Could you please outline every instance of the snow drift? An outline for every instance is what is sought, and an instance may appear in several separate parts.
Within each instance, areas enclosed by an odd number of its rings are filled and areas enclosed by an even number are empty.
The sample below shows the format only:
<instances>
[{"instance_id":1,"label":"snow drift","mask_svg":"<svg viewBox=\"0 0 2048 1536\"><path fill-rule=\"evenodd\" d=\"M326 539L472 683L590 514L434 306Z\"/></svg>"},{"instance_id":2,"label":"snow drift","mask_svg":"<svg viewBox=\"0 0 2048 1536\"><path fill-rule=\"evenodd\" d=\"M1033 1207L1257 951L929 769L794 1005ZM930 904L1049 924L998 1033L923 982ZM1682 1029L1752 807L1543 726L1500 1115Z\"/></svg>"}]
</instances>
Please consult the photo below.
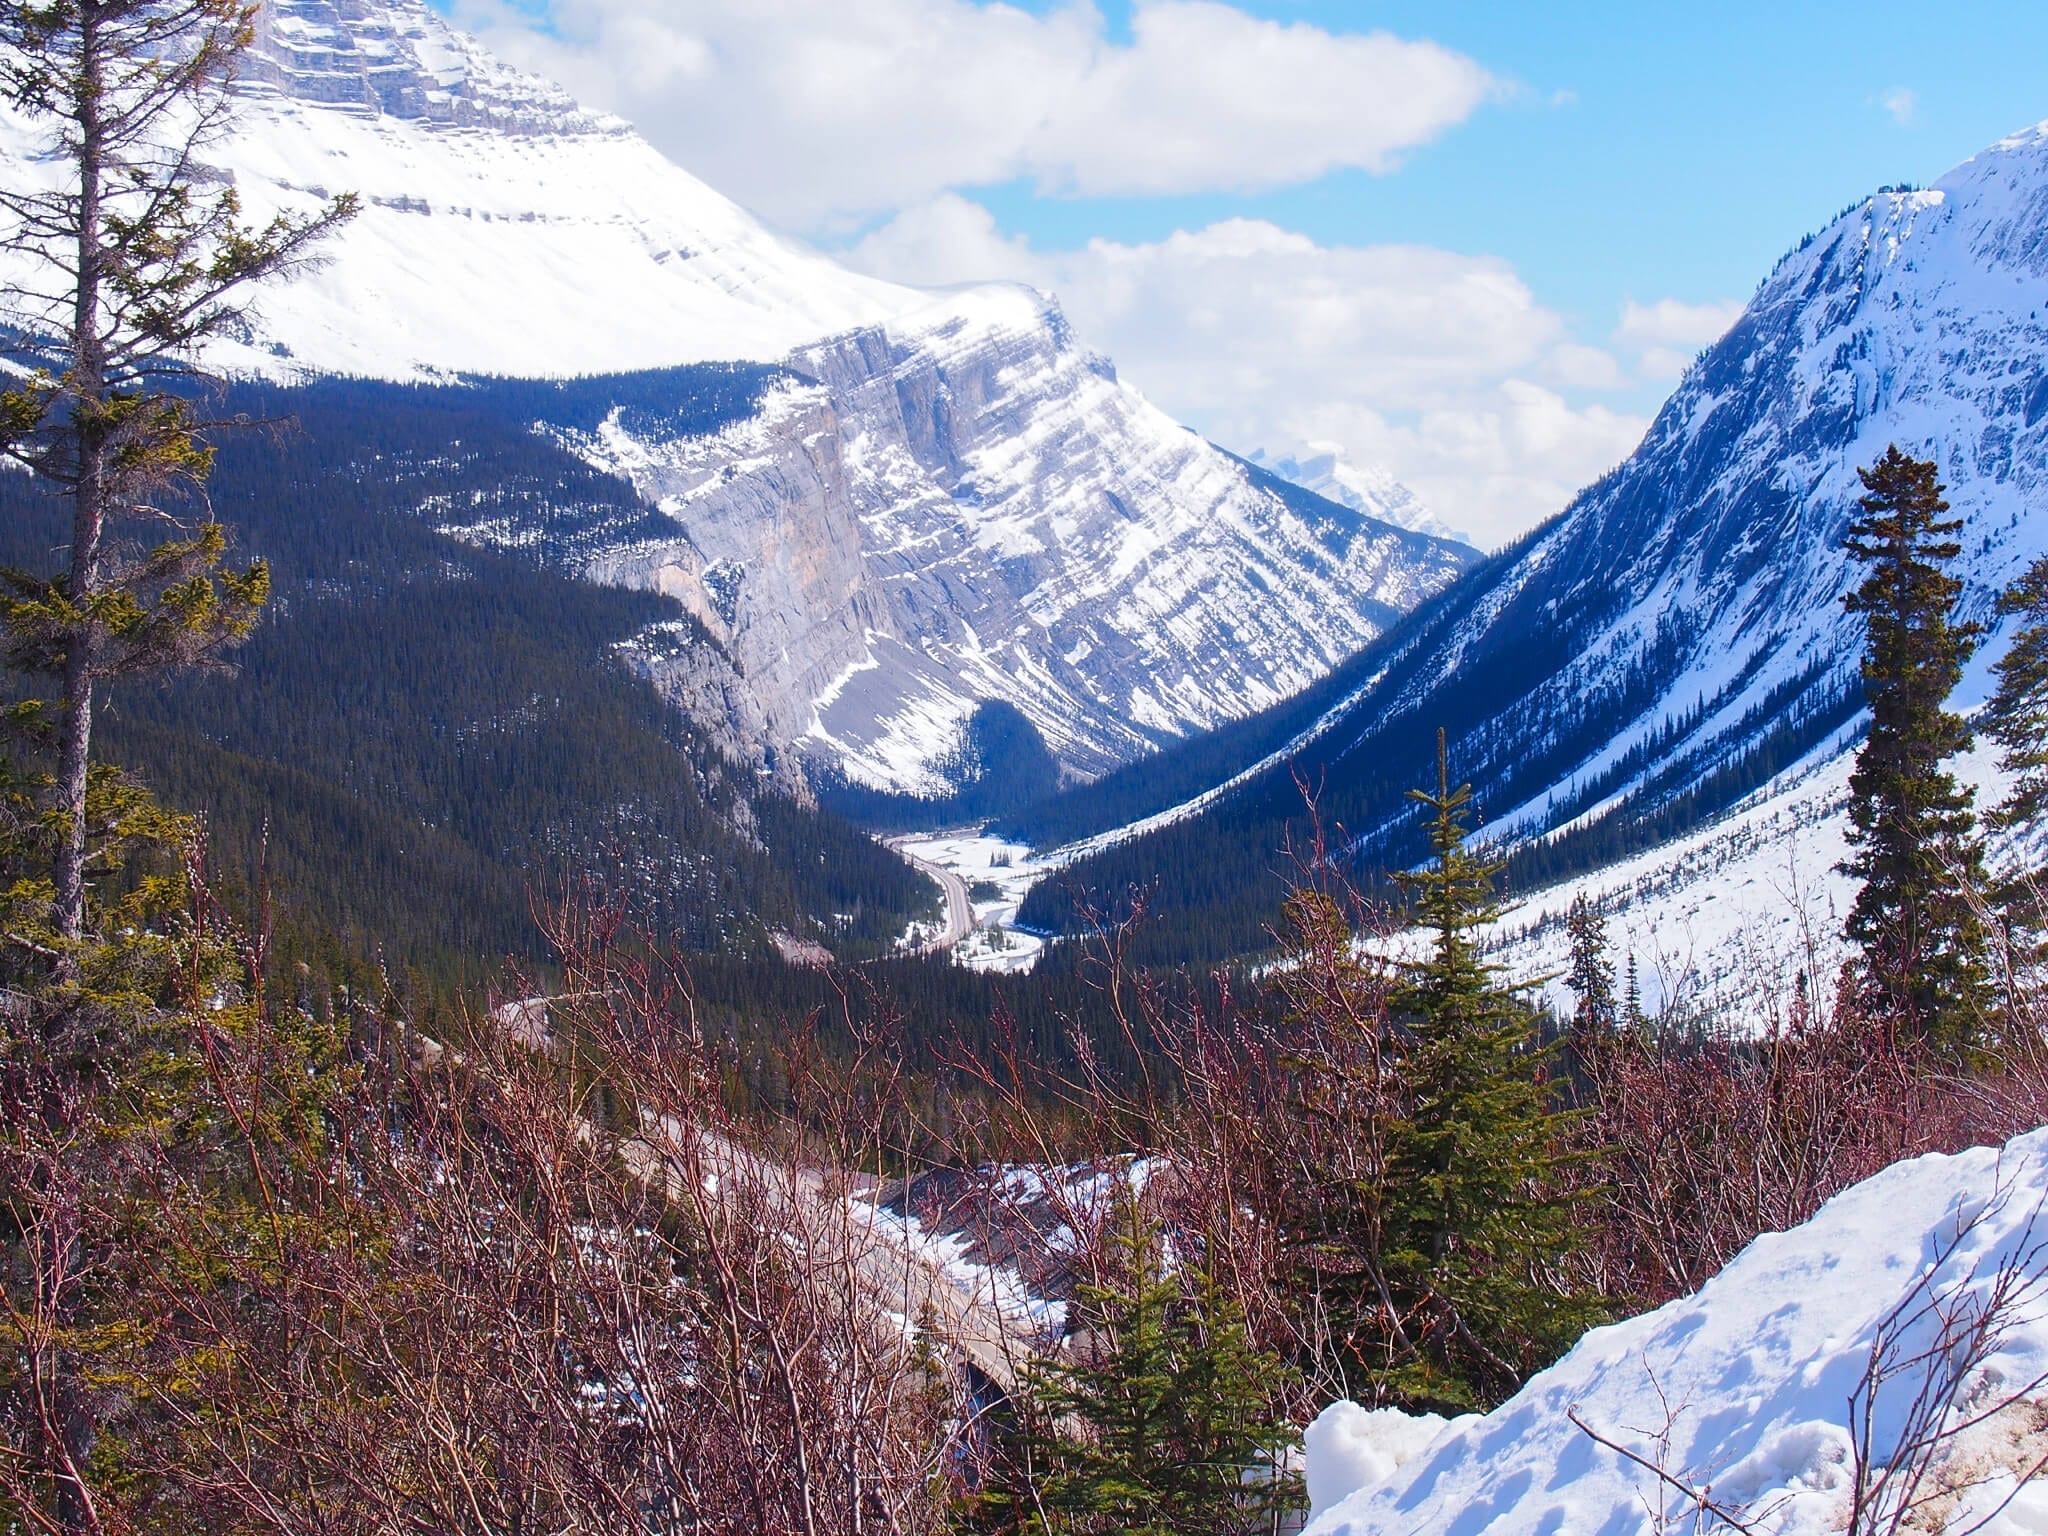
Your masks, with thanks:
<instances>
[{"instance_id":1,"label":"snow drift","mask_svg":"<svg viewBox=\"0 0 2048 1536\"><path fill-rule=\"evenodd\" d=\"M1906 1161L1836 1197L1803 1227L1762 1237L1694 1296L1587 1335L1571 1353L1491 1414L1448 1424L1420 1451L1402 1443L1409 1433L1373 1433L1358 1409L1308 1441L1310 1485L1322 1496L1309 1536L1468 1536L1749 1529L1784 1536L1845 1531L1860 1500L1859 1531L2048 1531L2048 1481L2029 1481L2048 1457L2048 1132L2038 1130L2004 1147ZM1348 1461L1360 1486L1328 1508Z\"/></svg>"}]
</instances>

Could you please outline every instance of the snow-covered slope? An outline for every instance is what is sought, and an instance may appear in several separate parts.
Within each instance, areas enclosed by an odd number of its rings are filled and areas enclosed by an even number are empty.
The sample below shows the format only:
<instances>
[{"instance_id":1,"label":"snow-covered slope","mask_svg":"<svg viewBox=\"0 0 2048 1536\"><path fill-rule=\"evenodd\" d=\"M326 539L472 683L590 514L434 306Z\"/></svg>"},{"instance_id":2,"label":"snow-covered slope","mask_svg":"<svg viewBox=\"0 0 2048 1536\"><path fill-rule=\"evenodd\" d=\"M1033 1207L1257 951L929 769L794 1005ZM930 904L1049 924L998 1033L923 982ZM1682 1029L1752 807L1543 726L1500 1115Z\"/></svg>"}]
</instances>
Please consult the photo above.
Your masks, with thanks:
<instances>
[{"instance_id":1,"label":"snow-covered slope","mask_svg":"<svg viewBox=\"0 0 2048 1536\"><path fill-rule=\"evenodd\" d=\"M1473 781L1492 836L1549 845L1522 863L1523 886L1632 855L1783 780L1786 789L1855 745L1861 632L1840 601L1856 577L1841 542L1860 490L1856 472L1893 445L1938 462L1962 530L1965 617L1990 621L1996 594L2048 544L2048 124L2005 139L1924 191L1881 191L1806 240L1766 279L1740 320L1690 371L1635 454L1555 519L1448 595L1394 647L1360 660L1356 685L1305 737L1300 763L1276 762L1202 814L1244 826L1299 813L1294 767L1324 786L1323 810L1374 855L1413 856L1412 817L1402 791L1433 771L1434 730L1447 729L1454 772ZM1985 698L1995 635L1957 699L1966 708Z\"/></svg>"},{"instance_id":2,"label":"snow-covered slope","mask_svg":"<svg viewBox=\"0 0 2048 1536\"><path fill-rule=\"evenodd\" d=\"M1068 769L1091 774L1145 753L1160 741L1259 710L1323 675L1464 569L1470 553L1272 484L1163 415L1074 340L1053 303L1016 286L947 294L907 317L801 348L756 417L712 437L667 437L643 418L570 439L593 462L625 475L674 519L677 537L610 551L591 563L601 577L675 591L726 641L761 694L775 730L874 785L931 788L929 765L950 748L978 700L1002 699L1020 708Z\"/></svg>"},{"instance_id":3,"label":"snow-covered slope","mask_svg":"<svg viewBox=\"0 0 2048 1536\"><path fill-rule=\"evenodd\" d=\"M1309 1477L1328 1498L1340 1455L1366 1476L1378 1475L1312 1521L1308 1536L1467 1536L1732 1530L1650 1469L1656 1466L1761 1534L1807 1536L1843 1531L1862 1463L1866 1531L1974 1531L2003 1536L2048 1530L2048 1481L2024 1482L2048 1453L2048 1135L2037 1131L2004 1147L1905 1162L1838 1196L1801 1228L1760 1238L1694 1296L1587 1335L1569 1355L1488 1416L1454 1421L1417 1447L1411 1433L1386 1434L1383 1457L1360 1456L1334 1432L1311 1436ZM1929 1442L1911 1523L1886 1524L1885 1508L1905 1498L1914 1442ZM1900 1471L1886 1494L1877 1487L1887 1466ZM1349 1440L1374 1438L1361 1416ZM1974 1350L1964 1342L1975 1328L1987 1335ZM1318 1443L1332 1465L1319 1479ZM1633 1462L1595 1436L1642 1458Z\"/></svg>"},{"instance_id":4,"label":"snow-covered slope","mask_svg":"<svg viewBox=\"0 0 2048 1536\"><path fill-rule=\"evenodd\" d=\"M556 85L505 67L414 0L267 0L231 135L208 152L255 214L353 190L363 209L327 250L324 270L262 296L257 334L221 362L276 370L281 365L381 377L458 371L554 377L726 359L771 359L820 334L877 321L917 305L918 295L856 275L818 254L773 236L740 208L659 154L620 120L585 111Z\"/></svg>"},{"instance_id":5,"label":"snow-covered slope","mask_svg":"<svg viewBox=\"0 0 2048 1536\"><path fill-rule=\"evenodd\" d=\"M673 535L573 552L586 575L671 590L710 626L738 662L772 737L878 786L926 789L980 699L1020 706L1073 773L1093 773L1279 699L1336 665L1468 564L1470 554L1274 482L1174 424L1076 342L1051 299L1001 286L939 295L871 280L770 232L613 119L584 110L557 86L503 66L416 0L265 0L230 132L206 148L207 175L232 181L252 218L354 191L363 205L312 272L261 293L251 326L212 356L227 371L446 380L482 373L534 378L621 374L704 361L782 362L786 372L750 418L708 436L634 408L596 431L536 419L594 462L624 474L672 519ZM36 176L29 129L0 109L0 175ZM471 536L552 547L536 528L472 525L436 516Z\"/></svg>"}]
</instances>

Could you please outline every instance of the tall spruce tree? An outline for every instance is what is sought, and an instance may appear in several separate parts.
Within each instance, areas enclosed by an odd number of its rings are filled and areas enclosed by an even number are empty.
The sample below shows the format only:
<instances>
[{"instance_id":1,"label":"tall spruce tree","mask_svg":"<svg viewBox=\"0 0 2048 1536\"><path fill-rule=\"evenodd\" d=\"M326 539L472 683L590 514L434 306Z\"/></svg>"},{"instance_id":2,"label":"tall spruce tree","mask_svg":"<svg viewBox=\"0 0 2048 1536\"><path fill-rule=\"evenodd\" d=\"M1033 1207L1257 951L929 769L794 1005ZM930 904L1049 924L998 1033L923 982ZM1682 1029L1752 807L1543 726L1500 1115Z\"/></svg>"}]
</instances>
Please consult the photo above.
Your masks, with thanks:
<instances>
[{"instance_id":1,"label":"tall spruce tree","mask_svg":"<svg viewBox=\"0 0 2048 1536\"><path fill-rule=\"evenodd\" d=\"M1177 1275L1166 1265L1162 1232L1128 1191L1118 1202L1116 1246L1121 1281L1081 1288L1077 1306L1085 1341L1071 1359L1042 1362L1026 1376L1018 1443L1011 1447L1011 1468L983 1503L984 1523L994 1529L1058 1536L1261 1536L1301 1500L1299 1478L1279 1470L1291 1436L1282 1410L1288 1374L1280 1361L1252 1345L1239 1307L1205 1270Z\"/></svg>"},{"instance_id":2,"label":"tall spruce tree","mask_svg":"<svg viewBox=\"0 0 2048 1536\"><path fill-rule=\"evenodd\" d=\"M1988 1034L1994 1006L1981 916L1985 868L1970 793L1942 765L1972 742L1971 730L1945 705L1982 630L1953 616L1963 584L1946 569L1961 551L1935 463L1910 458L1893 445L1875 465L1858 472L1865 490L1846 540L1847 550L1867 568L1863 582L1844 599L1849 612L1865 617L1868 637L1861 673L1873 720L1851 779L1852 856L1843 868L1864 882L1847 924L1847 936L1860 948L1859 989L1866 1005L1886 1014L1945 1054L1964 1056Z\"/></svg>"},{"instance_id":3,"label":"tall spruce tree","mask_svg":"<svg viewBox=\"0 0 2048 1536\"><path fill-rule=\"evenodd\" d=\"M46 1417L50 1499L44 1528L83 1532L105 1527L92 1488L107 1393L84 1340L103 1324L87 1286L94 1254L82 1197L92 1186L107 1080L95 1065L141 1055L170 1014L103 984L111 936L94 919L95 802L105 775L90 762L96 689L113 676L200 660L246 632L269 589L266 568L225 569L227 538L198 495L212 464L196 350L240 319L234 297L250 283L288 268L353 207L346 199L309 214L246 227L234 191L207 187L199 157L228 114L235 61L251 40L255 7L244 0L0 0L0 93L39 139L37 178L0 190L0 249L8 257L0 320L15 369L0 396L0 451L69 502L71 542L61 571L0 576L9 664L48 680L57 698L54 719L31 703L12 718L48 745L51 762L36 786L38 816L49 875L10 888L41 893L49 915L30 954L50 962L19 995L51 1084L11 1108L35 1114L50 1160L34 1165L36 1210L47 1219L32 1245L31 1292L49 1307L46 1334L26 1346ZM124 522L139 534L126 547L117 534Z\"/></svg>"},{"instance_id":4,"label":"tall spruce tree","mask_svg":"<svg viewBox=\"0 0 2048 1536\"><path fill-rule=\"evenodd\" d=\"M53 676L59 693L56 770L49 800L68 830L54 853L54 927L68 943L80 939L85 911L86 797L95 691L109 677L196 660L245 632L268 590L265 568L223 569L227 537L191 497L212 467L194 360L198 348L240 321L237 295L258 280L288 269L354 207L347 197L305 216L278 215L260 228L244 225L235 191L203 184L199 158L230 112L235 64L250 42L256 7L247 0L0 0L0 91L42 137L40 162L58 172L50 181L0 189L0 241L18 278L2 292L13 352L28 371L0 395L0 449L70 500L72 537L65 569L48 577L13 572L6 614L15 665ZM110 536L123 519L149 530L140 547L125 550ZM193 524L173 518L182 498L201 510Z\"/></svg>"},{"instance_id":5,"label":"tall spruce tree","mask_svg":"<svg viewBox=\"0 0 2048 1536\"><path fill-rule=\"evenodd\" d=\"M1505 1397L1599 1319L1597 1308L1559 1278L1576 1243L1574 1215L1560 1178L1569 1159L1532 1008L1502 981L1502 968L1481 958L1480 936L1500 915L1494 880L1502 866L1465 848L1471 789L1451 784L1444 735L1439 732L1437 790L1410 793L1430 814L1431 863L1402 879L1430 945L1427 957L1411 963L1391 1003L1409 1038L1400 1067L1409 1109L1390 1140L1386 1265L1389 1289L1403 1309L1408 1352L1384 1380L1388 1392L1414 1405L1462 1409L1489 1406Z\"/></svg>"},{"instance_id":6,"label":"tall spruce tree","mask_svg":"<svg viewBox=\"0 0 2048 1536\"><path fill-rule=\"evenodd\" d=\"M2033 828L2048 811L2048 555L2036 559L2015 583L2000 596L1999 612L2021 619L2006 653L1996 665L1997 687L1984 719L1985 728L2003 748L2002 763L2016 778L2008 798L1989 815L1995 826Z\"/></svg>"}]
</instances>

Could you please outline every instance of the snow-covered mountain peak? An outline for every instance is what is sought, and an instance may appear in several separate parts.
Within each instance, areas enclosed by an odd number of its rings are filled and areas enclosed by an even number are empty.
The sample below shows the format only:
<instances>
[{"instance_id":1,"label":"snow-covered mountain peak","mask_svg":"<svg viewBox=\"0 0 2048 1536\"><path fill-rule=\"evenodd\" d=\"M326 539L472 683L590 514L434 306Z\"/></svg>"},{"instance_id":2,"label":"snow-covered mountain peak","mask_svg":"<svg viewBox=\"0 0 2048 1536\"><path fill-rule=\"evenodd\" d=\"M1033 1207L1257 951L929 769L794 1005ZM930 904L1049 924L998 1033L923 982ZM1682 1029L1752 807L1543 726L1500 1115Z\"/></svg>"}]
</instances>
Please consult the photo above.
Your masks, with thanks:
<instances>
[{"instance_id":1,"label":"snow-covered mountain peak","mask_svg":"<svg viewBox=\"0 0 2048 1536\"><path fill-rule=\"evenodd\" d=\"M619 119L587 110L556 84L505 65L416 0L266 0L240 78L241 103L226 133L206 147L213 171L234 182L250 215L306 210L343 191L357 194L362 210L324 249L319 269L261 293L249 333L212 356L214 365L233 372L336 373L402 379L462 372L557 378L715 360L775 360L806 341L880 322L926 305L928 296L863 276L777 234L665 157ZM31 128L0 109L0 165L35 154Z\"/></svg>"},{"instance_id":2,"label":"snow-covered mountain peak","mask_svg":"<svg viewBox=\"0 0 2048 1536\"><path fill-rule=\"evenodd\" d=\"M1521 937L1506 959L1524 973L1549 971L1563 949L1562 917L1579 894L1605 909L1617 939L1648 964L1664 956L1689 1007L1753 979L1758 955L1801 924L1832 930L1854 893L1838 873L1848 761L1861 735L1861 622L1841 602L1859 576L1842 543L1861 491L1857 473L1891 447L1936 463L1958 519L1963 616L1995 627L1955 695L1959 708L1982 704L2003 642L1995 599L2048 545L2048 124L2010 136L1924 189L1880 189L1829 222L1777 263L1741 316L1692 366L1631 458L1433 608L1394 648L1375 653L1330 714L1256 743L1277 758L1226 763L1210 782L1234 787L1187 803L1239 847L1251 836L1278 844L1299 804L1294 772L1328 785L1324 814L1342 819L1368 857L1410 857L1413 819L1404 789L1429 770L1427 746L1439 726L1486 813L1484 835L1517 844ZM1131 843L1072 876L1118 886L1146 875L1144 830L1170 822L1183 868L1198 836L1161 802ZM1956 766L1996 800L1987 751Z\"/></svg>"},{"instance_id":3,"label":"snow-covered mountain peak","mask_svg":"<svg viewBox=\"0 0 2048 1536\"><path fill-rule=\"evenodd\" d=\"M267 89L297 102L452 128L485 128L498 133L621 136L631 131L621 119L584 110L566 91L549 80L508 68L417 0L266 0L256 16L255 42L240 71L241 87L252 95Z\"/></svg>"},{"instance_id":4,"label":"snow-covered mountain peak","mask_svg":"<svg viewBox=\"0 0 2048 1536\"><path fill-rule=\"evenodd\" d=\"M1990 260L2037 275L2048 274L2048 121L2011 135L1951 172L1936 184L1936 191L1956 201L1970 230L1970 246L1980 260Z\"/></svg>"},{"instance_id":5,"label":"snow-covered mountain peak","mask_svg":"<svg viewBox=\"0 0 2048 1536\"><path fill-rule=\"evenodd\" d=\"M671 591L728 643L762 694L771 730L875 788L941 789L933 774L981 701L1000 700L1020 710L1070 772L1097 774L1178 735L1241 717L1308 685L1477 558L1468 550L1399 529L1263 477L1161 412L1074 338L1055 300L1024 285L995 285L945 293L891 322L823 339L790 354L791 382L765 396L753 416L709 437L668 435L648 423L565 439L594 464L627 476L677 523L678 538L617 550L592 562L604 578Z\"/></svg>"},{"instance_id":6,"label":"snow-covered mountain peak","mask_svg":"<svg viewBox=\"0 0 2048 1536\"><path fill-rule=\"evenodd\" d=\"M539 380L595 375L642 405L601 424L531 422L640 488L651 516L625 535L550 541L549 529L445 520L459 536L538 544L592 578L657 587L688 605L736 662L774 746L806 749L879 786L925 788L982 701L1020 708L1072 773L1101 772L1176 736L1244 715L1312 682L1469 564L1471 556L1262 478L1155 408L1078 342L1054 299L1014 283L934 292L881 283L772 232L616 120L585 110L556 85L503 65L416 0L266 0L229 129L204 152L255 220L354 192L361 208L299 279L261 289L245 329L208 358L225 372L411 379L487 374ZM720 372L713 393L759 383L743 416L704 430L688 384L663 372L696 363L780 365ZM42 134L0 105L0 175L30 175Z\"/></svg>"}]
</instances>

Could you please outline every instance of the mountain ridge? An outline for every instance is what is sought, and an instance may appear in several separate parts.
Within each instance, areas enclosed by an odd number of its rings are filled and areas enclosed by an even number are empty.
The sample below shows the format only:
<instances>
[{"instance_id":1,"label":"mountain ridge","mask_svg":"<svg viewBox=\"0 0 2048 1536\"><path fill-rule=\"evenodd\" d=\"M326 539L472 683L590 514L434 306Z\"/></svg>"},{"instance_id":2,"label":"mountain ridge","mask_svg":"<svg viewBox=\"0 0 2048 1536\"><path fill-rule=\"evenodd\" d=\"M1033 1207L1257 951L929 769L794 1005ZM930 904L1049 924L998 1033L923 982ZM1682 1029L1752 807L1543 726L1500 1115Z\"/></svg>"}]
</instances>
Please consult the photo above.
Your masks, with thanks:
<instances>
[{"instance_id":1,"label":"mountain ridge","mask_svg":"<svg viewBox=\"0 0 2048 1536\"><path fill-rule=\"evenodd\" d=\"M336 375L461 386L476 378L614 378L639 403L613 423L529 422L637 487L653 517L607 548L590 528L569 545L541 526L427 513L465 539L538 542L576 574L674 596L736 658L775 748L881 789L930 791L983 701L1016 701L1072 777L1087 777L1290 694L1374 639L1399 612L1455 577L1471 553L1275 487L1165 416L1076 338L1054 299L1010 284L933 293L878 282L768 231L734 203L668 161L618 119L587 111L557 86L503 65L416 0L266 0L242 77L239 118L206 152L208 178L234 184L247 218L306 209L347 188L363 205L308 274L259 294L245 328L208 357L223 372L287 381ZM753 416L705 433L648 414L646 384L674 367L714 363L781 370ZM26 168L34 136L17 115L0 110L0 161Z\"/></svg>"}]
</instances>

